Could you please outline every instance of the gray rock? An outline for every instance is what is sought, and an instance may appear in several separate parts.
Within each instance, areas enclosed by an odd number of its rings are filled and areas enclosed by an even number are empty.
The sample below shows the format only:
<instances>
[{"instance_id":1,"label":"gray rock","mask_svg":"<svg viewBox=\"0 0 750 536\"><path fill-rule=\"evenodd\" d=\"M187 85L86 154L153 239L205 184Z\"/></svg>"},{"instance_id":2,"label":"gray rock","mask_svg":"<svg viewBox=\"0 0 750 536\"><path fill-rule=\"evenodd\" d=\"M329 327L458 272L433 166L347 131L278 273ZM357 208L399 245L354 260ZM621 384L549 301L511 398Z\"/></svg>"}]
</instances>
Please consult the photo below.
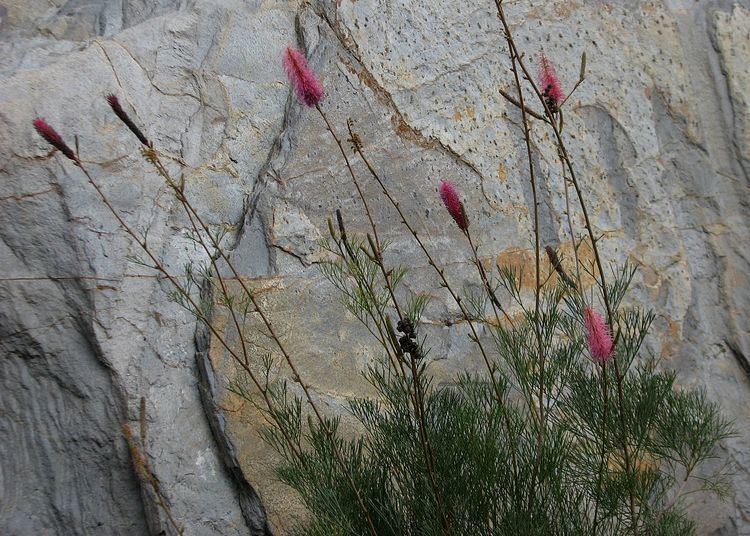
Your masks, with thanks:
<instances>
[{"instance_id":1,"label":"gray rock","mask_svg":"<svg viewBox=\"0 0 750 536\"><path fill-rule=\"evenodd\" d=\"M512 86L493 2L339 0L304 2L130 0L0 3L0 345L2 360L0 403L0 531L4 534L142 534L170 530L152 495L139 489L120 430L125 421L137 428L139 398L147 399L147 456L176 517L190 535L267 533L266 513L279 534L305 513L292 494L272 477L275 456L258 437L259 417L225 391L225 381L235 373L230 360L188 312L165 299L169 284L125 257L139 252L106 211L78 169L48 149L30 127L33 117L45 116L71 144L77 134L82 156L112 201L133 226L143 230L164 264L178 275L186 262L206 261L186 237L188 222L158 175L140 158L138 144L109 111L102 96L115 92L155 145L183 162L188 194L213 226L226 228L234 262L251 280L322 404L339 413L346 397L368 389L358 374L377 353L366 332L345 314L315 265L321 258L314 241L327 234L326 217L341 207L352 231L365 231L357 197L339 153L317 114L293 103L279 59L287 42L303 45L327 87L324 109L343 138L346 119L352 117L369 153L456 286L476 284L466 245L443 213L435 190L440 179L451 178L463 192L483 258L523 264L531 248L530 199L518 113L495 90ZM530 57L542 50L556 62L565 88L575 83L581 51L588 52L588 78L566 106L566 133L607 258L641 265L631 299L655 308L660 315L648 345L687 385L703 385L737 422L740 435L722 446L735 469L733 496L723 504L710 499L691 506L703 534L750 534L750 421L745 404L750 386L750 295L748 177L750 2L745 0L589 2L531 0L506 4L520 44ZM355 165L394 260L411 268L407 285L435 296L426 313L437 375L480 366L451 302L358 161ZM543 241L567 248L564 194L555 152L541 126L534 128L534 159L539 171Z\"/></svg>"},{"instance_id":2,"label":"gray rock","mask_svg":"<svg viewBox=\"0 0 750 536\"><path fill-rule=\"evenodd\" d=\"M140 158L138 144L109 111L103 96L113 91L158 146L189 164L185 177L190 193L200 192L196 204L213 224L233 226L243 217L244 201L282 124L287 91L276 71L267 69L293 35L294 5L265 6L243 3L192 3L189 9L173 10L165 3L122 2L123 19L103 33L98 23L114 4L68 3L58 13L44 3L6 7L3 25L4 68L0 91L3 113L0 130L2 282L3 418L1 431L3 498L0 531L4 534L140 534L170 529L154 503L144 507L120 429L124 422L136 419L140 397L146 397L149 426L145 452L176 517L189 534L265 534L263 506L232 460L231 440L215 442L209 424L220 434L220 415L204 411L200 387L210 390L207 374L199 374L206 343L194 343L196 324L191 315L165 299L169 287L149 270L126 261L126 255L140 253L104 208L80 172L49 150L29 125L34 116L44 116L71 143L77 134L83 156L116 206L137 229L149 229L148 239L169 269L179 274L188 259L201 259L185 236L187 222L157 174ZM46 24L82 28L81 33L50 33ZM160 517L146 522L144 510Z\"/></svg>"}]
</instances>

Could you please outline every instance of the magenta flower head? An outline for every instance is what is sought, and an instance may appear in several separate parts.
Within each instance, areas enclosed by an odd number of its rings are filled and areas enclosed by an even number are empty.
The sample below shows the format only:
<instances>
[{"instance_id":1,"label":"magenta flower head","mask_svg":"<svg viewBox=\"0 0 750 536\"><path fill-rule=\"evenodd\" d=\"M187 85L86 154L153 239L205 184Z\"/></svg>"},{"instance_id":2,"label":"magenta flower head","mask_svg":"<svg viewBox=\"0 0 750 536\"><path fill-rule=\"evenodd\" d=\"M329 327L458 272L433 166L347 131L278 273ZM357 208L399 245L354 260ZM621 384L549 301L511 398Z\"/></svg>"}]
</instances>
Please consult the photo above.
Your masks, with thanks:
<instances>
[{"instance_id":1,"label":"magenta flower head","mask_svg":"<svg viewBox=\"0 0 750 536\"><path fill-rule=\"evenodd\" d=\"M283 59L283 65L293 86L299 100L305 105L311 107L315 106L323 99L324 93L322 85L316 74L308 65L305 56L297 49L289 45L286 50Z\"/></svg>"},{"instance_id":2,"label":"magenta flower head","mask_svg":"<svg viewBox=\"0 0 750 536\"><path fill-rule=\"evenodd\" d=\"M539 60L539 83L546 101L547 106L553 113L557 111L565 98L565 95L555 69L550 60L542 53Z\"/></svg>"},{"instance_id":3,"label":"magenta flower head","mask_svg":"<svg viewBox=\"0 0 750 536\"><path fill-rule=\"evenodd\" d=\"M586 330L587 337L587 341L591 355L594 360L602 364L606 363L613 356L614 345L610 330L601 315L589 307L584 307L584 326Z\"/></svg>"},{"instance_id":4,"label":"magenta flower head","mask_svg":"<svg viewBox=\"0 0 750 536\"><path fill-rule=\"evenodd\" d=\"M469 226L469 222L458 192L454 184L448 181L441 181L439 188L440 196L448 212L462 231L466 231Z\"/></svg>"},{"instance_id":5,"label":"magenta flower head","mask_svg":"<svg viewBox=\"0 0 750 536\"><path fill-rule=\"evenodd\" d=\"M115 114L125 124L144 146L151 148L153 146L137 126L133 122L123 109L117 97L112 94L108 94L105 98Z\"/></svg>"},{"instance_id":6,"label":"magenta flower head","mask_svg":"<svg viewBox=\"0 0 750 536\"><path fill-rule=\"evenodd\" d=\"M33 121L33 125L39 135L43 137L48 143L63 153L63 155L78 165L81 163L78 158L71 149L64 141L60 135L42 118L38 118Z\"/></svg>"}]
</instances>

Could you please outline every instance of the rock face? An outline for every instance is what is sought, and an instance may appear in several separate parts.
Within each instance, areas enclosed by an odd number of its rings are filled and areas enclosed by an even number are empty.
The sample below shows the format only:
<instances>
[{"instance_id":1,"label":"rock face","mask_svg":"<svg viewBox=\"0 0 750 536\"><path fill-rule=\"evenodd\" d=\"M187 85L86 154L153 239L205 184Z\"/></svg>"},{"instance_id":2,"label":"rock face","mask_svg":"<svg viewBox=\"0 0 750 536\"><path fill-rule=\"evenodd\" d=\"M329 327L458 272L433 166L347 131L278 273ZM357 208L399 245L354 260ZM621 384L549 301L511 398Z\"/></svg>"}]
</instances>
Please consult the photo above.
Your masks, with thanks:
<instances>
[{"instance_id":1,"label":"rock face","mask_svg":"<svg viewBox=\"0 0 750 536\"><path fill-rule=\"evenodd\" d=\"M439 208L438 181L450 177L464 193L483 258L523 263L531 244L530 198L518 112L496 92L512 85L493 1L413 0L263 1L215 0L0 1L0 376L0 534L156 534L170 530L152 495L138 485L120 429L128 420L137 429L140 398L146 398L147 430L145 452L176 517L190 535L267 534L266 516L279 534L303 514L292 495L272 478L274 456L258 437L258 417L227 393L226 382L234 373L227 356L187 312L165 299L170 285L125 257L138 253L74 166L49 150L31 128L31 119L42 115L71 143L77 134L81 154L116 207L140 230L173 273L203 258L187 238L188 222L158 175L140 158L138 144L109 111L102 96L115 92L157 147L176 158L170 169L183 174L189 195L212 226L225 229L235 264L253 283L307 380L330 412L339 412L346 397L367 389L359 374L378 349L342 309L334 289L320 276L316 240L327 233L326 217L341 207L352 231L365 231L357 196L336 147L318 115L293 103L279 59L287 42L305 47L327 90L323 107L341 136L351 116L372 159L456 285L476 284L468 249ZM659 313L648 347L688 385L703 385L736 421L740 435L722 446L735 474L730 500L697 502L692 508L701 534L750 534L750 417L746 402L750 387L750 213L748 192L750 163L750 1L576 1L523 0L506 5L521 47L531 56L543 50L556 64L566 89L575 83L581 51L588 51L588 77L566 105L568 145L585 188L606 258L640 265L631 298ZM408 287L433 293L426 321L437 374L451 374L477 363L456 310L361 166L355 163L395 262L409 266ZM534 160L540 172L542 242L568 248L562 175L546 130L536 126Z\"/></svg>"}]
</instances>

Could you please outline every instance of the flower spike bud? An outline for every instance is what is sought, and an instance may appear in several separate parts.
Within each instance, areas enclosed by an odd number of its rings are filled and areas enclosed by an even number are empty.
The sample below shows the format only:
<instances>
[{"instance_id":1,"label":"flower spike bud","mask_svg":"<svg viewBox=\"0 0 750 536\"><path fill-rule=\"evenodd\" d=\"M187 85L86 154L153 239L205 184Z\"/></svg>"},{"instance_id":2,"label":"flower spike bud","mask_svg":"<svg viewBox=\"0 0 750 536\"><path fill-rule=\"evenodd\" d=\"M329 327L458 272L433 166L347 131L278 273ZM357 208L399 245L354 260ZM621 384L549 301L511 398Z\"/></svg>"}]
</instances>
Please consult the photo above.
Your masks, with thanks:
<instances>
[{"instance_id":1,"label":"flower spike bud","mask_svg":"<svg viewBox=\"0 0 750 536\"><path fill-rule=\"evenodd\" d=\"M337 209L336 212L337 223L341 239L343 242L347 242L347 236L344 224L342 213L340 209Z\"/></svg>"},{"instance_id":2,"label":"flower spike bud","mask_svg":"<svg viewBox=\"0 0 750 536\"><path fill-rule=\"evenodd\" d=\"M42 118L38 118L33 121L33 125L38 134L44 138L48 143L60 151L65 156L77 165L81 165L78 158L71 148L67 145L59 134Z\"/></svg>"},{"instance_id":3,"label":"flower spike bud","mask_svg":"<svg viewBox=\"0 0 750 536\"><path fill-rule=\"evenodd\" d=\"M152 146L149 140L145 137L141 131L133 122L121 106L117 97L113 93L106 96L107 102L118 117L131 131L145 147L151 148Z\"/></svg>"},{"instance_id":4,"label":"flower spike bud","mask_svg":"<svg viewBox=\"0 0 750 536\"><path fill-rule=\"evenodd\" d=\"M585 79L586 69L587 60L586 53L585 49L582 53L581 57L579 73L579 80L581 81Z\"/></svg>"},{"instance_id":5,"label":"flower spike bud","mask_svg":"<svg viewBox=\"0 0 750 536\"><path fill-rule=\"evenodd\" d=\"M565 97L562 87L553 64L544 54L541 54L539 61L539 83L548 108L553 113L557 112Z\"/></svg>"},{"instance_id":6,"label":"flower spike bud","mask_svg":"<svg viewBox=\"0 0 750 536\"><path fill-rule=\"evenodd\" d=\"M462 231L466 231L469 226L469 222L462 202L461 202L459 194L455 186L450 181L441 181L439 188L440 196L448 212Z\"/></svg>"},{"instance_id":7,"label":"flower spike bud","mask_svg":"<svg viewBox=\"0 0 750 536\"><path fill-rule=\"evenodd\" d=\"M328 227L329 233L334 242L338 242L338 238L334 228L333 223L330 217L327 220Z\"/></svg>"},{"instance_id":8,"label":"flower spike bud","mask_svg":"<svg viewBox=\"0 0 750 536\"><path fill-rule=\"evenodd\" d=\"M600 364L606 363L613 356L614 345L610 330L601 315L589 307L584 307L584 325L587 337L587 341L592 358Z\"/></svg>"},{"instance_id":9,"label":"flower spike bud","mask_svg":"<svg viewBox=\"0 0 750 536\"><path fill-rule=\"evenodd\" d=\"M321 83L314 71L310 68L304 55L297 49L289 45L285 51L282 63L285 69L300 102L305 105L311 107L315 106L323 99L324 91Z\"/></svg>"},{"instance_id":10,"label":"flower spike bud","mask_svg":"<svg viewBox=\"0 0 750 536\"><path fill-rule=\"evenodd\" d=\"M564 269L555 249L548 245L544 247L550 263L551 264L564 284L571 288L575 289L576 285L567 274Z\"/></svg>"}]
</instances>

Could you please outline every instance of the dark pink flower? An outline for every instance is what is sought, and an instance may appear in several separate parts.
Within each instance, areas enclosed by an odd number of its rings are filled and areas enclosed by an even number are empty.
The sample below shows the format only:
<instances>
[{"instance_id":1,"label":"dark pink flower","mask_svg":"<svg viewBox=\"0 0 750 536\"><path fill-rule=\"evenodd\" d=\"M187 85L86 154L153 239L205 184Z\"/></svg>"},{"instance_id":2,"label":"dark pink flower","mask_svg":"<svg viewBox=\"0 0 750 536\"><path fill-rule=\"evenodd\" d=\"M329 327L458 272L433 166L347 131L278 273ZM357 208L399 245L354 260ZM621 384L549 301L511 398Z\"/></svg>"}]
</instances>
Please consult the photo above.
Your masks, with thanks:
<instances>
[{"instance_id":1,"label":"dark pink flower","mask_svg":"<svg viewBox=\"0 0 750 536\"><path fill-rule=\"evenodd\" d=\"M448 212L461 230L466 231L470 225L464 209L463 203L461 202L459 194L455 186L450 181L441 181L439 188L440 196Z\"/></svg>"},{"instance_id":2,"label":"dark pink flower","mask_svg":"<svg viewBox=\"0 0 750 536\"><path fill-rule=\"evenodd\" d=\"M308 66L307 61L303 54L298 50L290 45L286 50L283 59L283 65L293 86L299 100L304 104L311 107L316 105L322 100L324 93L322 85L314 71Z\"/></svg>"},{"instance_id":3,"label":"dark pink flower","mask_svg":"<svg viewBox=\"0 0 750 536\"><path fill-rule=\"evenodd\" d=\"M41 136L51 145L60 151L69 159L79 165L79 161L77 157L71 149L64 141L60 135L42 118L38 118L33 121L33 125L37 132Z\"/></svg>"},{"instance_id":4,"label":"dark pink flower","mask_svg":"<svg viewBox=\"0 0 750 536\"><path fill-rule=\"evenodd\" d=\"M565 99L565 95L555 69L550 60L542 53L539 62L539 80L540 88L548 106L552 112L557 111L559 107Z\"/></svg>"},{"instance_id":5,"label":"dark pink flower","mask_svg":"<svg viewBox=\"0 0 750 536\"><path fill-rule=\"evenodd\" d=\"M587 337L587 341L592 358L596 361L603 364L609 360L613 354L613 341L610 330L603 318L590 307L584 307L584 326L586 330Z\"/></svg>"},{"instance_id":6,"label":"dark pink flower","mask_svg":"<svg viewBox=\"0 0 750 536\"><path fill-rule=\"evenodd\" d=\"M150 148L151 144L143 134L139 128L135 125L121 106L118 99L115 95L111 94L106 96L106 100L114 112L118 117L131 131L139 140L143 145Z\"/></svg>"}]
</instances>

